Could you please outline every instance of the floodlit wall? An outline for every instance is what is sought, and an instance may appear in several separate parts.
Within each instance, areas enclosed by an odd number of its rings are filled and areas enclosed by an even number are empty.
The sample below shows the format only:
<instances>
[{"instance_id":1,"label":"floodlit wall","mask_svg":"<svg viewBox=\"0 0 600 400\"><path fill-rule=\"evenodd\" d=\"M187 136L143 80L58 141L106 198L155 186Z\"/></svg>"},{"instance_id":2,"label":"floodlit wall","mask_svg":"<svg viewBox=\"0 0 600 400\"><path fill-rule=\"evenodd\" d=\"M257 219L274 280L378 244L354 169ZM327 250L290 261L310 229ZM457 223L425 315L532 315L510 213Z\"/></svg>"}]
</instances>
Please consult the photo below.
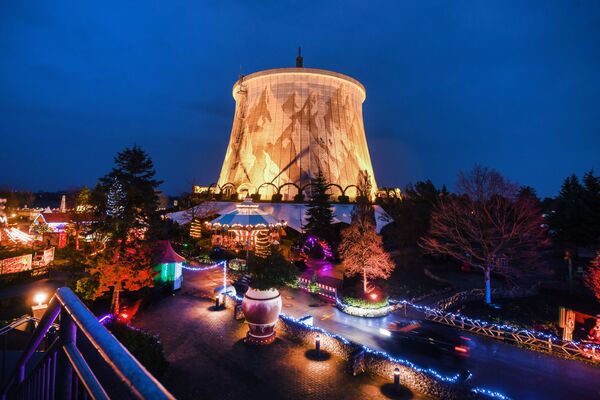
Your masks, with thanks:
<instances>
[{"instance_id":1,"label":"floodlit wall","mask_svg":"<svg viewBox=\"0 0 600 400\"><path fill-rule=\"evenodd\" d=\"M266 200L279 189L284 199L291 200L320 170L327 181L339 185L343 190L350 185L356 185L360 171L367 171L371 178L374 194L376 186L363 124L362 105L366 97L365 88L357 81L344 75L324 70L301 68L286 68L263 71L249 75L236 82L233 91L236 107L229 144L218 183L220 187L250 194L258 191ZM345 194L352 198L356 196L355 188L350 187ZM336 198L341 194L339 188L333 186L330 191ZM310 188L306 186L305 194L310 194Z\"/></svg>"}]
</instances>

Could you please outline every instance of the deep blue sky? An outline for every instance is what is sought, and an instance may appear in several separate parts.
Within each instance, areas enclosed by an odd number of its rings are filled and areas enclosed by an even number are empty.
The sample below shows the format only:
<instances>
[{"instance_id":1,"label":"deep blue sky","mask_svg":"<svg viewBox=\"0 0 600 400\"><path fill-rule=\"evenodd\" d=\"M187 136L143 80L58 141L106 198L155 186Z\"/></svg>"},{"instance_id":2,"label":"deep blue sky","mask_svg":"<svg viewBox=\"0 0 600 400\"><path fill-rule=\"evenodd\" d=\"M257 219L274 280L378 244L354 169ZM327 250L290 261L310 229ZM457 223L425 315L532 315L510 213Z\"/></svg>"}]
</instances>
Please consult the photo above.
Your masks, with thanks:
<instances>
[{"instance_id":1,"label":"deep blue sky","mask_svg":"<svg viewBox=\"0 0 600 400\"><path fill-rule=\"evenodd\" d=\"M479 163L496 168L519 183L534 186L541 195L556 194L564 177L594 168L600 173L600 1L392 1L388 2L178 1L16 1L0 2L0 136L3 145L0 160L0 186L34 190L54 190L86 184L91 185L111 168L113 155L124 147L139 144L152 156L165 191L171 195L189 189L193 182L209 183L217 179L229 137L234 107L231 90L242 64L243 72L294 65L297 45L302 45L306 66L333 70L353 76L366 85L365 126L378 185L399 186L425 178L452 187L458 171Z\"/></svg>"}]
</instances>

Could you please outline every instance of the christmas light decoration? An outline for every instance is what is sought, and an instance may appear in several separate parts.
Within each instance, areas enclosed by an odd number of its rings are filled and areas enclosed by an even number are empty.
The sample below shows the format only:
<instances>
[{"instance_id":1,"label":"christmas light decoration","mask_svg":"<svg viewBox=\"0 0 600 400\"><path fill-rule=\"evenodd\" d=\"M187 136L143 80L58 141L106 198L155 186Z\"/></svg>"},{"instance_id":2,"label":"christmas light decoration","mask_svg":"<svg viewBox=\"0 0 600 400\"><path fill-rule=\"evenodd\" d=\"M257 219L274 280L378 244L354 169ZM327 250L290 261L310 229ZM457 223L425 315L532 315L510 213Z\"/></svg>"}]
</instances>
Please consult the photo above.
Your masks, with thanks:
<instances>
[{"instance_id":1,"label":"christmas light decoration","mask_svg":"<svg viewBox=\"0 0 600 400\"><path fill-rule=\"evenodd\" d=\"M262 230L257 232L255 243L255 253L257 257L265 258L269 256L270 252L270 242L269 231Z\"/></svg>"},{"instance_id":2,"label":"christmas light decoration","mask_svg":"<svg viewBox=\"0 0 600 400\"><path fill-rule=\"evenodd\" d=\"M106 212L108 216L113 217L118 217L122 215L125 210L125 206L124 203L126 199L126 194L121 183L115 179L110 187L108 191L107 198L107 208Z\"/></svg>"},{"instance_id":3,"label":"christmas light decoration","mask_svg":"<svg viewBox=\"0 0 600 400\"><path fill-rule=\"evenodd\" d=\"M196 267L192 267L188 265L183 264L182 267L185 270L193 272L197 272L206 271L219 268L226 266L226 262L224 259L223 261L217 262L213 264L206 266Z\"/></svg>"},{"instance_id":4,"label":"christmas light decoration","mask_svg":"<svg viewBox=\"0 0 600 400\"><path fill-rule=\"evenodd\" d=\"M202 230L201 225L202 225L200 221L196 218L194 218L191 223L190 226L190 233L189 231L190 237L195 238L197 238L196 239L201 237Z\"/></svg>"},{"instance_id":5,"label":"christmas light decoration","mask_svg":"<svg viewBox=\"0 0 600 400\"><path fill-rule=\"evenodd\" d=\"M386 359L391 362L408 367L418 372L427 374L445 382L456 383L460 380L461 376L458 374L451 376L446 376L431 368L422 368L408 360L390 355L386 352L372 349L364 345L354 343L367 353L379 356ZM347 345L353 344L350 340L321 328L306 324L303 320L291 317L282 313L280 317L282 320L293 323L300 324L310 330L319 334L319 335L329 337L338 340ZM502 400L509 400L509 397L499 392L483 388L477 387L470 390L474 393L481 394L494 398ZM238 298L238 295L233 298Z\"/></svg>"},{"instance_id":6,"label":"christmas light decoration","mask_svg":"<svg viewBox=\"0 0 600 400\"><path fill-rule=\"evenodd\" d=\"M578 346L582 346L590 350L600 351L600 346L583 343L579 341L564 341L556 336L546 333L534 330L523 328L508 324L498 324L474 318L468 317L459 313L453 313L425 306L417 305L405 300L395 300L389 299L390 304L402 304L424 312L437 313L443 312L445 316L455 319L461 320L470 325L485 326L493 328L497 330L502 330L511 333L522 333L539 339L548 341L550 344L555 343L571 343Z\"/></svg>"}]
</instances>

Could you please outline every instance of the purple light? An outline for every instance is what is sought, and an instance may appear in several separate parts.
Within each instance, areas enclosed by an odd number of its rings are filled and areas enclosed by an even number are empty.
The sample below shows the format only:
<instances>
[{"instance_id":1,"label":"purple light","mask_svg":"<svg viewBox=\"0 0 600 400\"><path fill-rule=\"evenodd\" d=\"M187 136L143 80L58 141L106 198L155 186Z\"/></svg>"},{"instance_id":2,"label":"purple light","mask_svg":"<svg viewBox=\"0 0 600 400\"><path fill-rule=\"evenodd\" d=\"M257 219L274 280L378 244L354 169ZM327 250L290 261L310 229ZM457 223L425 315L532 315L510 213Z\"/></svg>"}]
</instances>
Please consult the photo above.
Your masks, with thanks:
<instances>
[{"instance_id":1,"label":"purple light","mask_svg":"<svg viewBox=\"0 0 600 400\"><path fill-rule=\"evenodd\" d=\"M107 314L103 316L98 319L98 321L102 324L107 320L112 318L112 315L111 314Z\"/></svg>"}]
</instances>

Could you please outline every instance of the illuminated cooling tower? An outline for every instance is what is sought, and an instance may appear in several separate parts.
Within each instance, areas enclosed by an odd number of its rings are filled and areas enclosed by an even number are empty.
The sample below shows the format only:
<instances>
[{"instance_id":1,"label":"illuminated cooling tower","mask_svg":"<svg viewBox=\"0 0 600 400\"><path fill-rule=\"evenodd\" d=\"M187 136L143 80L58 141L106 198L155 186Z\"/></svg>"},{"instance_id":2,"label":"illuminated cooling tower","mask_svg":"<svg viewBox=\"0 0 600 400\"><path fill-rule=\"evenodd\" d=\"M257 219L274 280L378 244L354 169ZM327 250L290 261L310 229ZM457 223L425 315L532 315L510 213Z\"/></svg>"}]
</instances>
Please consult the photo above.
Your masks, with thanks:
<instances>
[{"instance_id":1,"label":"illuminated cooling tower","mask_svg":"<svg viewBox=\"0 0 600 400\"><path fill-rule=\"evenodd\" d=\"M363 125L362 104L366 97L365 87L353 78L337 73L324 70L304 68L284 68L262 71L243 77L234 84L233 91L236 107L230 140L218 184L223 192L260 193L263 199L270 199L271 195L279 191L284 200L291 200L301 189L306 195L310 194L310 179L321 171L328 182L332 184L329 192L336 198L344 191L351 199L357 195L356 186L360 171L366 171L371 178L374 194L376 185Z\"/></svg>"}]
</instances>

